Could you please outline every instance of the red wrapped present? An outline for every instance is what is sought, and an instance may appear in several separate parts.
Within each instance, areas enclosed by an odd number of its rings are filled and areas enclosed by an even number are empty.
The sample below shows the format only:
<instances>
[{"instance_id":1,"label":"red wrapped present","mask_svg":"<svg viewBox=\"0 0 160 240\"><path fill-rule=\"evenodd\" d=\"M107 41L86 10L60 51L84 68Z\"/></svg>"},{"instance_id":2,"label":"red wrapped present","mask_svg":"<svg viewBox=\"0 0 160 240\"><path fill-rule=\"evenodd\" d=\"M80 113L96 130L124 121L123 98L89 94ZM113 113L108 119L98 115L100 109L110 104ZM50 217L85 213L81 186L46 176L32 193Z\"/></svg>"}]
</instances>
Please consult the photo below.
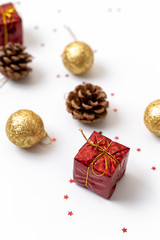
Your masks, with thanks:
<instances>
[{"instance_id":1,"label":"red wrapped present","mask_svg":"<svg viewBox=\"0 0 160 240\"><path fill-rule=\"evenodd\" d=\"M17 43L21 43L22 45L22 20L18 14L17 13L12 3L8 3L0 6L0 46L3 45L4 45L8 42Z\"/></svg>"},{"instance_id":2,"label":"red wrapped present","mask_svg":"<svg viewBox=\"0 0 160 240\"><path fill-rule=\"evenodd\" d=\"M96 193L105 198L110 198L112 194L115 189L117 181L124 175L128 158L130 148L129 148L111 140L108 138L95 131L92 134L88 140L85 136L82 130L81 131L87 142L84 144L77 154L74 159L74 165L73 176L76 183L89 189Z\"/></svg>"}]
</instances>

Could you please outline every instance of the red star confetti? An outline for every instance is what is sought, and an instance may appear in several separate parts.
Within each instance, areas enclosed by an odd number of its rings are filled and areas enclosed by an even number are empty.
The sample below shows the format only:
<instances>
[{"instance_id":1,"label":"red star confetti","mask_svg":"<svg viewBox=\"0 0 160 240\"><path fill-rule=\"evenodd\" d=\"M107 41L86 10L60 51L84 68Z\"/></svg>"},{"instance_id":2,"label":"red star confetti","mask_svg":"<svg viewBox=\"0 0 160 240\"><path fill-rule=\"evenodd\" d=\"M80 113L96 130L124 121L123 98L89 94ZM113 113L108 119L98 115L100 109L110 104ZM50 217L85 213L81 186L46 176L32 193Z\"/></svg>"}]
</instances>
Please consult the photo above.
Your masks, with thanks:
<instances>
[{"instance_id":1,"label":"red star confetti","mask_svg":"<svg viewBox=\"0 0 160 240\"><path fill-rule=\"evenodd\" d=\"M68 200L67 199L69 198L68 195L64 195L64 199Z\"/></svg>"},{"instance_id":2,"label":"red star confetti","mask_svg":"<svg viewBox=\"0 0 160 240\"><path fill-rule=\"evenodd\" d=\"M56 138L53 138L52 141L55 142L56 140Z\"/></svg>"},{"instance_id":3,"label":"red star confetti","mask_svg":"<svg viewBox=\"0 0 160 240\"><path fill-rule=\"evenodd\" d=\"M119 138L120 137L116 136L115 139L118 140Z\"/></svg>"},{"instance_id":4,"label":"red star confetti","mask_svg":"<svg viewBox=\"0 0 160 240\"><path fill-rule=\"evenodd\" d=\"M33 56L31 56L32 60L36 58Z\"/></svg>"},{"instance_id":5,"label":"red star confetti","mask_svg":"<svg viewBox=\"0 0 160 240\"><path fill-rule=\"evenodd\" d=\"M70 179L69 182L72 183L75 181L72 179Z\"/></svg>"},{"instance_id":6,"label":"red star confetti","mask_svg":"<svg viewBox=\"0 0 160 240\"><path fill-rule=\"evenodd\" d=\"M60 78L60 77L59 73L56 77L59 78Z\"/></svg>"},{"instance_id":7,"label":"red star confetti","mask_svg":"<svg viewBox=\"0 0 160 240\"><path fill-rule=\"evenodd\" d=\"M39 29L39 26L35 26L34 29L37 30Z\"/></svg>"},{"instance_id":8,"label":"red star confetti","mask_svg":"<svg viewBox=\"0 0 160 240\"><path fill-rule=\"evenodd\" d=\"M156 170L156 166L155 168L153 165L152 170Z\"/></svg>"},{"instance_id":9,"label":"red star confetti","mask_svg":"<svg viewBox=\"0 0 160 240\"><path fill-rule=\"evenodd\" d=\"M92 51L95 53L97 53L97 50Z\"/></svg>"},{"instance_id":10,"label":"red star confetti","mask_svg":"<svg viewBox=\"0 0 160 240\"><path fill-rule=\"evenodd\" d=\"M123 233L127 232L127 228L124 228L122 229Z\"/></svg>"},{"instance_id":11,"label":"red star confetti","mask_svg":"<svg viewBox=\"0 0 160 240\"><path fill-rule=\"evenodd\" d=\"M53 29L53 32L57 32L57 29Z\"/></svg>"},{"instance_id":12,"label":"red star confetti","mask_svg":"<svg viewBox=\"0 0 160 240\"><path fill-rule=\"evenodd\" d=\"M139 148L137 148L137 151L140 152L142 150Z\"/></svg>"},{"instance_id":13,"label":"red star confetti","mask_svg":"<svg viewBox=\"0 0 160 240\"><path fill-rule=\"evenodd\" d=\"M114 112L117 112L119 110L117 109L113 109Z\"/></svg>"},{"instance_id":14,"label":"red star confetti","mask_svg":"<svg viewBox=\"0 0 160 240\"><path fill-rule=\"evenodd\" d=\"M73 215L73 212L72 211L68 211L68 215L71 216Z\"/></svg>"},{"instance_id":15,"label":"red star confetti","mask_svg":"<svg viewBox=\"0 0 160 240\"><path fill-rule=\"evenodd\" d=\"M46 45L43 43L41 43L41 47L44 47Z\"/></svg>"},{"instance_id":16,"label":"red star confetti","mask_svg":"<svg viewBox=\"0 0 160 240\"><path fill-rule=\"evenodd\" d=\"M112 93L111 92L111 96L114 96L116 94Z\"/></svg>"}]
</instances>

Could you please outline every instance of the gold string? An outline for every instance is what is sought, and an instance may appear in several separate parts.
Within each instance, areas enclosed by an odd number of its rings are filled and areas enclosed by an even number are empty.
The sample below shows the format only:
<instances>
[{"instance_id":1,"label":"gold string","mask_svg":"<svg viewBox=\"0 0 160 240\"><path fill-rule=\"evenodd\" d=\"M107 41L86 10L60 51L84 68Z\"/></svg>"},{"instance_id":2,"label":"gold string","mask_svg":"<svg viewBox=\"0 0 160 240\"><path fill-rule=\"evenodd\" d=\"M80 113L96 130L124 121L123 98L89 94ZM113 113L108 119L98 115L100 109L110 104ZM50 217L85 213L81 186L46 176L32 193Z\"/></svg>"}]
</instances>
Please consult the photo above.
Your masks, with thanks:
<instances>
[{"instance_id":1,"label":"gold string","mask_svg":"<svg viewBox=\"0 0 160 240\"><path fill-rule=\"evenodd\" d=\"M68 31L75 41L77 41L77 39L75 35L72 31L68 26L64 25L64 28Z\"/></svg>"},{"instance_id":2,"label":"gold string","mask_svg":"<svg viewBox=\"0 0 160 240\"><path fill-rule=\"evenodd\" d=\"M93 146L97 148L97 149L102 152L97 156L96 157L92 162L87 169L86 180L86 186L87 188L89 173L90 167L91 167L93 174L97 176L103 176L105 173L108 167L106 155L108 156L111 161L116 161L118 163L119 169L119 173L118 177L119 179L120 171L120 164L116 158L108 152L107 151L110 146L111 146L112 142L112 140L108 145L106 149L105 149L100 146L99 145L100 142L104 140L102 139L96 144L93 143L88 141L88 140L84 134L82 129L80 129L80 131L87 142L88 143ZM102 156L104 155L105 163L105 169L103 173L101 174L96 174L93 168L95 162Z\"/></svg>"},{"instance_id":3,"label":"gold string","mask_svg":"<svg viewBox=\"0 0 160 240\"><path fill-rule=\"evenodd\" d=\"M1 5L0 7L0 13L2 14L2 18L4 25L4 43L6 44L8 41L8 35L7 22L6 18L11 19L12 17L12 13L15 13L16 12L14 7L4 10L3 9Z\"/></svg>"},{"instance_id":4,"label":"gold string","mask_svg":"<svg viewBox=\"0 0 160 240\"><path fill-rule=\"evenodd\" d=\"M8 80L8 78L4 77L1 79L0 80L0 84L1 82L0 87L1 88L5 85Z\"/></svg>"}]
</instances>

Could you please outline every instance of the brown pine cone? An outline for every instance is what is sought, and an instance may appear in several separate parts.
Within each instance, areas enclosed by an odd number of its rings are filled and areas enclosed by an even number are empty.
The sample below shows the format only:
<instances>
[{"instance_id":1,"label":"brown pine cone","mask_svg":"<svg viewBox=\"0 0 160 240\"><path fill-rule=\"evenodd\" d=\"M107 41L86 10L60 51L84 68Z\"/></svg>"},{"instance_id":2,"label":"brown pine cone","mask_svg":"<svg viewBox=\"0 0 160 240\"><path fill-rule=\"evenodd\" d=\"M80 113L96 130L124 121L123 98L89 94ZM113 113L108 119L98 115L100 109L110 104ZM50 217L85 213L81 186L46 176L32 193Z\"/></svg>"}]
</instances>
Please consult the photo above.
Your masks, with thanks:
<instances>
[{"instance_id":1,"label":"brown pine cone","mask_svg":"<svg viewBox=\"0 0 160 240\"><path fill-rule=\"evenodd\" d=\"M0 72L8 78L12 79L13 80L18 80L18 79L26 77L28 74L32 69L27 66L27 63L31 62L31 55L23 51L27 48L19 43L12 44L14 43L8 43L4 46L0 46Z\"/></svg>"},{"instance_id":2,"label":"brown pine cone","mask_svg":"<svg viewBox=\"0 0 160 240\"><path fill-rule=\"evenodd\" d=\"M107 111L106 109L109 107L109 102L106 100L107 96L105 92L103 91L101 87L86 83L83 85L78 85L75 89L75 90L69 93L66 102L66 107L68 112L71 113L74 119L77 119L84 123L88 123L97 122L102 119L106 117Z\"/></svg>"}]
</instances>

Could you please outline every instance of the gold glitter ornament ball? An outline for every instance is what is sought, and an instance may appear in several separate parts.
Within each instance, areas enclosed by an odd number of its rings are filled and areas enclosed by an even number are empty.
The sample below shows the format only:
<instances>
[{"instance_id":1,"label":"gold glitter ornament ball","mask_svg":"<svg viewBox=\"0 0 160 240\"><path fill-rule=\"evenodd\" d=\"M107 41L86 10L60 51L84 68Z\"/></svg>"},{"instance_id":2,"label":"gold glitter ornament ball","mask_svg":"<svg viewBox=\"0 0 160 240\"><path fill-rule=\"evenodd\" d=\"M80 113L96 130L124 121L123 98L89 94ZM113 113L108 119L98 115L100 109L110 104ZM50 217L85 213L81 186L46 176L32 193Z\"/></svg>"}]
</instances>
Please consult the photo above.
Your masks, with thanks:
<instances>
[{"instance_id":1,"label":"gold glitter ornament ball","mask_svg":"<svg viewBox=\"0 0 160 240\"><path fill-rule=\"evenodd\" d=\"M40 142L42 138L46 137L47 135L46 131L44 129L44 125L42 119L36 114L32 111L28 110L19 110L11 115L8 120L6 124L6 133L10 141L19 147L24 148L29 148Z\"/></svg>"},{"instance_id":2,"label":"gold glitter ornament ball","mask_svg":"<svg viewBox=\"0 0 160 240\"><path fill-rule=\"evenodd\" d=\"M160 100L157 100L149 104L145 111L144 116L144 121L147 128L153 133L158 136L160 136Z\"/></svg>"},{"instance_id":3,"label":"gold glitter ornament ball","mask_svg":"<svg viewBox=\"0 0 160 240\"><path fill-rule=\"evenodd\" d=\"M93 52L92 50L86 43L78 41L75 41L66 46L66 47L64 50L62 58L63 58L63 62L66 68L71 72L76 75L80 75L88 71L92 66L94 57L93 56Z\"/></svg>"}]
</instances>

